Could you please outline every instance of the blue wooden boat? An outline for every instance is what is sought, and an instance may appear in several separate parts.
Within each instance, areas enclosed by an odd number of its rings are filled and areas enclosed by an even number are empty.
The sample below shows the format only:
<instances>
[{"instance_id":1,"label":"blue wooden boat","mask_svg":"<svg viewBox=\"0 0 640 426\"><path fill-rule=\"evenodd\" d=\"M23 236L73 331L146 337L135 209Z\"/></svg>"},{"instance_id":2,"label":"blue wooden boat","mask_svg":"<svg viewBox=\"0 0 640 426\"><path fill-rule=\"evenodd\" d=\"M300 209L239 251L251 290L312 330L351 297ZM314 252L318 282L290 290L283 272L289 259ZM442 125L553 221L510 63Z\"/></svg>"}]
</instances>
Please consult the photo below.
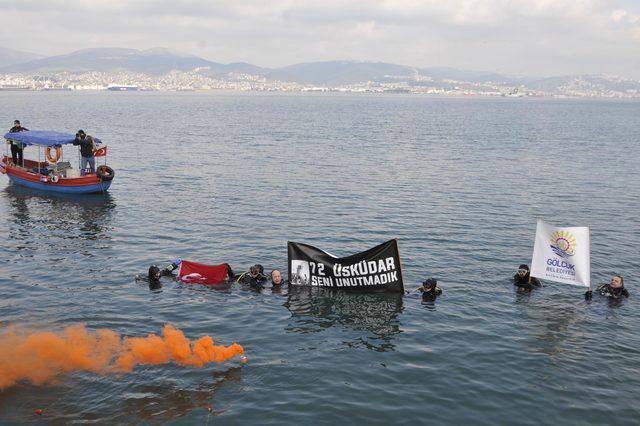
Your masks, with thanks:
<instances>
[{"instance_id":1,"label":"blue wooden boat","mask_svg":"<svg viewBox=\"0 0 640 426\"><path fill-rule=\"evenodd\" d=\"M51 131L24 131L15 133L8 133L3 136L7 141L7 148L9 143L19 143L26 147L34 146L38 148L38 160L24 159L22 164L14 164L11 156L8 152L8 147L0 163L0 173L6 174L14 184L50 192L83 194L105 192L110 188L115 173L107 164L107 147L103 146L94 153L97 163L99 158L103 159L102 164L96 164L96 173L85 173L73 167L70 161L65 161L63 147L72 144L75 139L74 135ZM74 158L73 153L69 157Z\"/></svg>"}]
</instances>

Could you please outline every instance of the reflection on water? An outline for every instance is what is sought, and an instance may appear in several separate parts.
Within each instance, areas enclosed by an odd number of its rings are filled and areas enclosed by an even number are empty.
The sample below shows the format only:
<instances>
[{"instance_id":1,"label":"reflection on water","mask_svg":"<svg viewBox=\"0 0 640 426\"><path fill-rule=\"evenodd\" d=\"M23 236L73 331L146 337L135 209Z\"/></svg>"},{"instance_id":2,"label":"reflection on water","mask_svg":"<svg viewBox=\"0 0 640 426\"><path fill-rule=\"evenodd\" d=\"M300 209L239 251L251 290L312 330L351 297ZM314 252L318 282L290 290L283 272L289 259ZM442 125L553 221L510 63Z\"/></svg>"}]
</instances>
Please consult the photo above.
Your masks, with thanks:
<instances>
[{"instance_id":1,"label":"reflection on water","mask_svg":"<svg viewBox=\"0 0 640 426\"><path fill-rule=\"evenodd\" d=\"M34 238L38 239L45 236L56 238L59 245L66 246L76 244L72 241L66 242L60 240L109 240L110 223L116 204L111 194L89 194L81 195L51 194L11 185L4 189L4 196L8 201L8 212L15 220L10 221L9 236L16 240L30 240Z\"/></svg>"},{"instance_id":2,"label":"reflection on water","mask_svg":"<svg viewBox=\"0 0 640 426\"><path fill-rule=\"evenodd\" d=\"M571 344L584 335L584 330L581 325L585 320L584 310L579 310L575 306L568 304L560 303L557 305L550 305L542 306L538 304L528 305L527 314L528 318L527 325L527 330L535 339L530 349L534 352L538 352L553 356L570 351L575 346Z\"/></svg>"},{"instance_id":3,"label":"reflection on water","mask_svg":"<svg viewBox=\"0 0 640 426\"><path fill-rule=\"evenodd\" d=\"M166 378L136 377L110 381L105 378L82 374L77 375L75 385L83 384L84 391L74 388L68 380L63 379L57 384L41 387L26 385L21 389L15 387L0 393L0 410L3 420L11 423L20 424L33 420L65 419L65 423L98 421L121 424L134 422L161 423L182 418L191 413L200 419L211 416L217 416L225 412L229 407L216 403L218 392L225 387L242 387L242 367L232 367L224 371L217 371L202 382L184 387L170 381ZM44 410L43 418L38 418L32 413L37 407ZM109 395L118 394L122 399L119 404L114 404ZM9 404L15 393L20 395L18 404Z\"/></svg>"},{"instance_id":4,"label":"reflection on water","mask_svg":"<svg viewBox=\"0 0 640 426\"><path fill-rule=\"evenodd\" d=\"M421 297L421 304L423 308L429 311L435 311L436 309L436 300L438 299L425 298Z\"/></svg>"},{"instance_id":5,"label":"reflection on water","mask_svg":"<svg viewBox=\"0 0 640 426\"><path fill-rule=\"evenodd\" d=\"M230 383L240 384L241 380L241 373L242 367L233 367L225 371L213 373L214 383L202 383L194 387L185 389L174 386L168 386L139 384L130 389L124 404L123 410L126 415L122 420L134 418L144 421L163 422L182 417L198 408L207 409L210 415L216 416L224 412L224 408L213 406L212 402L215 395L221 387Z\"/></svg>"},{"instance_id":6,"label":"reflection on water","mask_svg":"<svg viewBox=\"0 0 640 426\"><path fill-rule=\"evenodd\" d=\"M287 300L284 305L291 313L291 321L284 331L299 333L316 333L335 326L341 326L351 330L362 331L369 333L356 337L354 341L344 342L348 346L357 346L361 345L369 349L382 352L394 350L395 346L392 342L395 335L402 332L398 318L403 309L403 301L402 294L396 293L377 293L371 294L363 293L343 292L320 288L303 288L291 286L289 290Z\"/></svg>"},{"instance_id":7,"label":"reflection on water","mask_svg":"<svg viewBox=\"0 0 640 426\"><path fill-rule=\"evenodd\" d=\"M632 278L628 284L633 295L613 310L600 296L587 305L580 292L558 284L518 295L509 279L530 253L537 217L593 226L592 269L633 275L639 241L640 180L638 103L497 99L448 99L401 96L201 93L73 94L0 92L6 117L38 111L37 128L57 128L67 122L91 123L113 149L109 159L119 178L109 195L71 197L43 194L12 186L0 175L0 212L4 220L0 259L0 322L58 329L82 321L91 329L110 328L130 337L155 331L167 320L196 335L215 334L225 341L240 340L257 361L242 370L242 384L219 385L211 401L203 402L217 384L208 369L141 367L133 375L98 377L81 373L61 376L59 385L42 387L22 385L0 393L0 423L52 422L139 423L250 423L307 424L322 418L324 423L421 423L448 424L503 424L505 418L517 418L521 423L600 424L635 424L639 413L628 400L640 387L638 299ZM165 281L164 293L150 293L147 283L135 284L131 278L156 262L163 266L178 256L214 263L285 265L287 240L303 241L343 253L358 252L393 237L401 240L404 279L416 284L428 274L452 283L434 303L423 303L420 296L341 294L309 289L249 292L234 285L227 293ZM217 418L208 416L207 402L227 411ZM605 359L616 359L616 368L593 368ZM36 408L46 409L43 418L33 415ZM516 167L524 161L537 167Z\"/></svg>"},{"instance_id":8,"label":"reflection on water","mask_svg":"<svg viewBox=\"0 0 640 426\"><path fill-rule=\"evenodd\" d=\"M112 236L114 213L117 207L114 199L110 194L80 195L50 194L35 190L10 185L2 191L0 199L0 209L5 215L7 225L5 229L6 241L0 248L0 252L5 256L4 273L10 278L31 286L42 286L49 289L62 289L66 291L73 291L79 287L68 285L68 280L52 280L47 278L54 271L65 271L87 278L80 285L89 289L86 284L95 281L93 274L108 269L107 261L118 254L112 251L114 242Z\"/></svg>"}]
</instances>

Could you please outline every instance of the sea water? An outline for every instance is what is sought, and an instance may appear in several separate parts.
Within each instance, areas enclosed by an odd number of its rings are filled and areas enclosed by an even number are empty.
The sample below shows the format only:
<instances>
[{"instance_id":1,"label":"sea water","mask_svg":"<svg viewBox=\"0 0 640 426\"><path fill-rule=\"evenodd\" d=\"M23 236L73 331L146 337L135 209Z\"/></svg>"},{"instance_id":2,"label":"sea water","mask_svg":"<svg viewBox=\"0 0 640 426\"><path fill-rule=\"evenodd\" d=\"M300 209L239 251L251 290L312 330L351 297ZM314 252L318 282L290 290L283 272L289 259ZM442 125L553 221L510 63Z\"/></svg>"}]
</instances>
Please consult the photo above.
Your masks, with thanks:
<instances>
[{"instance_id":1,"label":"sea water","mask_svg":"<svg viewBox=\"0 0 640 426\"><path fill-rule=\"evenodd\" d=\"M0 423L25 423L37 421L123 423L366 424L634 424L640 417L639 281L640 209L640 103L621 101L434 97L403 95L323 94L1 92L0 108L7 130L16 118L29 128L74 132L80 128L106 142L115 178L109 194L77 198L48 195L9 185L6 176L0 176L0 328L16 324L30 331L57 330L83 322L90 330L108 328L128 337L159 333L166 322L181 328L190 339L209 334L220 344L242 343L250 360L244 367L236 360L199 369L173 365L141 366L128 374L102 376L81 372L63 375L44 387L24 382L0 392ZM230 263L238 273L255 263L286 270L288 240L309 243L341 257L362 251L392 238L399 239L407 295L335 293L324 291L249 291L236 287L223 291L165 281L160 292L133 278L153 264L165 265L177 257L204 263ZM621 273L632 297L618 304L596 297L587 304L582 288L548 282L530 294L517 294L510 280L519 264L530 262L537 218L554 224L592 227L592 281L608 281L613 273ZM414 289L427 277L436 277L444 294L432 303L423 302Z\"/></svg>"}]
</instances>

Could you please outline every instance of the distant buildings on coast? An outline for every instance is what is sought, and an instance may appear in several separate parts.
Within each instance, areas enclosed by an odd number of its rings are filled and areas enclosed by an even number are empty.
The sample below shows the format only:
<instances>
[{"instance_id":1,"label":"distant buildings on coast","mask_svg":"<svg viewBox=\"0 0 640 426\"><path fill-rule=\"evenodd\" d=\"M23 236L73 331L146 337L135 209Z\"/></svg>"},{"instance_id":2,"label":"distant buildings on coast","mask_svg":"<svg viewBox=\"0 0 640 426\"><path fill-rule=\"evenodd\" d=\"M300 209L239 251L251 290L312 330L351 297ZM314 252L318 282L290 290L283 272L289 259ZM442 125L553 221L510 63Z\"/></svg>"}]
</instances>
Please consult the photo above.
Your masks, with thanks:
<instances>
[{"instance_id":1,"label":"distant buildings on coast","mask_svg":"<svg viewBox=\"0 0 640 426\"><path fill-rule=\"evenodd\" d=\"M126 71L116 72L86 72L76 73L64 72L35 76L16 74L0 74L0 91L79 91L83 90L102 91L196 91L228 90L237 91L302 92L396 93L465 96L542 97L613 98L640 99L640 89L625 89L617 90L581 77L573 77L559 87L555 87L551 90L532 89L522 85L517 87L503 83L462 81L447 79L437 82L427 78L418 79L414 76L387 76L384 81L368 81L350 84L318 86L278 80L269 80L263 76L241 73L230 73L224 76L211 77L201 73L196 69L192 71L173 71L160 76L154 76Z\"/></svg>"}]
</instances>

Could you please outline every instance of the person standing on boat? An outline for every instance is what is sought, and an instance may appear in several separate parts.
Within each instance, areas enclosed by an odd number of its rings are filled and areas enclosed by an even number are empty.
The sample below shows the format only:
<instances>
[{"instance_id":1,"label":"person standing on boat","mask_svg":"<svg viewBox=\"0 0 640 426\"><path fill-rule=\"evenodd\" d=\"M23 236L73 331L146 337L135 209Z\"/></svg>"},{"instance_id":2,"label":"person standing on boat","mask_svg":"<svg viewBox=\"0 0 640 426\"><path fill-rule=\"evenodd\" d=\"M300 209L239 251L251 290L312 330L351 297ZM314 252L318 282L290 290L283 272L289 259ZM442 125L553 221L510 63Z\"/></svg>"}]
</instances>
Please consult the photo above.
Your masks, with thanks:
<instances>
[{"instance_id":1,"label":"person standing on boat","mask_svg":"<svg viewBox=\"0 0 640 426\"><path fill-rule=\"evenodd\" d=\"M81 162L81 176L86 174L87 165L89 165L90 173L95 173L95 159L94 154L96 150L95 140L92 136L88 135L81 129L75 134L75 139L73 143L74 146L80 146Z\"/></svg>"},{"instance_id":2,"label":"person standing on boat","mask_svg":"<svg viewBox=\"0 0 640 426\"><path fill-rule=\"evenodd\" d=\"M23 165L23 153L24 145L19 142L11 141L11 151L13 163L15 165ZM22 127L19 120L14 120L14 126L8 131L11 133L15 133L23 131L28 131L29 129Z\"/></svg>"}]
</instances>

